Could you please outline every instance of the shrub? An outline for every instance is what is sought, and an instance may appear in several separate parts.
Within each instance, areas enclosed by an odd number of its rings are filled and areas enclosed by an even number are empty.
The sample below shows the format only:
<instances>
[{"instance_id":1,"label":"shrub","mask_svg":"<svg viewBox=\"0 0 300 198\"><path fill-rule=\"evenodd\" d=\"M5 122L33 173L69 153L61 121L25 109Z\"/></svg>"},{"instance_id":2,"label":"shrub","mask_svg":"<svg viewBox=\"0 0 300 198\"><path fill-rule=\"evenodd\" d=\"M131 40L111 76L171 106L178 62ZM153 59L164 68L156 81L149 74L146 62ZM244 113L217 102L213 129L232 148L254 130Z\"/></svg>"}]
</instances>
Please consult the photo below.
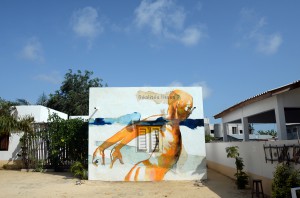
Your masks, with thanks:
<instances>
[{"instance_id":1,"label":"shrub","mask_svg":"<svg viewBox=\"0 0 300 198\"><path fill-rule=\"evenodd\" d=\"M277 166L273 175L272 186L272 197L277 198L287 198L291 197L291 188L300 186L300 172L294 168L288 165L283 163L278 165ZM298 197L298 192L297 195Z\"/></svg>"},{"instance_id":2,"label":"shrub","mask_svg":"<svg viewBox=\"0 0 300 198\"><path fill-rule=\"evenodd\" d=\"M70 170L73 174L74 176L80 178L78 179L82 179L87 180L88 178L88 174L87 169L83 166L81 162L77 161L71 165L71 169Z\"/></svg>"}]
</instances>

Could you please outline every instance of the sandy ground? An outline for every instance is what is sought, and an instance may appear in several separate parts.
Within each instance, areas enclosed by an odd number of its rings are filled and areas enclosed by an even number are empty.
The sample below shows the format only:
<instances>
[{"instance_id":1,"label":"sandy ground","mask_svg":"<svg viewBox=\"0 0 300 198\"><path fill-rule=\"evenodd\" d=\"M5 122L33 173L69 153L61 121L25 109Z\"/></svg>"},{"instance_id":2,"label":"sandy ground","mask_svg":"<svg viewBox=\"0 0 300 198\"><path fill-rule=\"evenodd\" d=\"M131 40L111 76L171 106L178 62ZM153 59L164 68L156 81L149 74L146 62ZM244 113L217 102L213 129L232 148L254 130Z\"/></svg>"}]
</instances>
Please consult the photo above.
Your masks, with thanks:
<instances>
[{"instance_id":1,"label":"sandy ground","mask_svg":"<svg viewBox=\"0 0 300 198\"><path fill-rule=\"evenodd\" d=\"M251 189L241 190L237 190L236 186L233 180L218 173L212 170L208 169L208 179L202 182L202 183L194 181L174 181L152 182L114 182L92 181L82 181L82 185L76 185L78 179L72 177L71 173L58 173L52 172L48 173L26 172L7 170L0 170L0 197L10 198L11 197L62 197L85 197L90 198L94 197L109 198L125 198L129 197L156 198L172 197L173 198L192 198L197 197L214 198L221 197L228 198L251 197Z\"/></svg>"}]
</instances>

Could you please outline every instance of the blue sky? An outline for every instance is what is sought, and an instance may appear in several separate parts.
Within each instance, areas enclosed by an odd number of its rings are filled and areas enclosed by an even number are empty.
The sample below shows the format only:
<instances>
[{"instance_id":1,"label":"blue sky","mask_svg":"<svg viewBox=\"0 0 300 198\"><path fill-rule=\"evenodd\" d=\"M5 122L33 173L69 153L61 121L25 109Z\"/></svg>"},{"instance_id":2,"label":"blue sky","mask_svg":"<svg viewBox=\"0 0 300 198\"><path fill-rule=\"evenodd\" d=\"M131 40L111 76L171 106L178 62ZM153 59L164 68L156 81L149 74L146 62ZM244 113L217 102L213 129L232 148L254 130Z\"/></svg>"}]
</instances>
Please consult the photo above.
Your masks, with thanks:
<instances>
[{"instance_id":1,"label":"blue sky","mask_svg":"<svg viewBox=\"0 0 300 198\"><path fill-rule=\"evenodd\" d=\"M75 70L89 70L94 72L93 77L99 77L111 87L144 86L194 86L201 85L204 89L204 115L213 123L222 121L213 119L213 115L243 100L265 91L299 80L300 66L300 24L300 2L293 0L284 2L267 0L263 1L241 1L235 0L221 1L211 0L203 1L191 0L187 1L163 0L158 1L142 0L119 1L113 0L100 1L92 0L46 1L28 0L24 1L8 0L0 0L0 97L9 100L23 98L34 104L43 92L48 95L59 89L65 73L70 69Z\"/></svg>"}]
</instances>

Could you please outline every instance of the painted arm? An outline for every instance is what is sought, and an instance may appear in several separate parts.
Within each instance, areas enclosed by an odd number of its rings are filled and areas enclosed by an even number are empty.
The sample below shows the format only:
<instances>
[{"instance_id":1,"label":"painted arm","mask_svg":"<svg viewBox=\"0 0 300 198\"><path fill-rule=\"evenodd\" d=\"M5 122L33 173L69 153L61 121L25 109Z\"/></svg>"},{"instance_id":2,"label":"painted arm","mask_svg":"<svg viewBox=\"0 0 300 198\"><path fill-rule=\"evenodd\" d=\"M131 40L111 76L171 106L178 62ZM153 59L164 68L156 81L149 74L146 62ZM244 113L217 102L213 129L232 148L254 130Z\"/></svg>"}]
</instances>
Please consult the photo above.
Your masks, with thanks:
<instances>
[{"instance_id":1,"label":"painted arm","mask_svg":"<svg viewBox=\"0 0 300 198\"><path fill-rule=\"evenodd\" d=\"M129 125L124 128L115 134L104 142L94 151L93 156L93 164L97 166L97 162L95 160L96 156L99 152L102 158L102 165L105 165L105 157L104 150L115 144L117 144L112 150L110 155L111 159L110 169L111 168L112 168L114 163L118 158L121 164L123 164L123 162L122 155L120 151L122 147L126 145L131 141L136 138L139 134L137 132L134 123L133 125ZM163 114L158 114L160 115L154 115L146 118L141 121L146 121L150 118L154 117L163 116ZM119 144L116 143L120 142L119 143Z\"/></svg>"}]
</instances>

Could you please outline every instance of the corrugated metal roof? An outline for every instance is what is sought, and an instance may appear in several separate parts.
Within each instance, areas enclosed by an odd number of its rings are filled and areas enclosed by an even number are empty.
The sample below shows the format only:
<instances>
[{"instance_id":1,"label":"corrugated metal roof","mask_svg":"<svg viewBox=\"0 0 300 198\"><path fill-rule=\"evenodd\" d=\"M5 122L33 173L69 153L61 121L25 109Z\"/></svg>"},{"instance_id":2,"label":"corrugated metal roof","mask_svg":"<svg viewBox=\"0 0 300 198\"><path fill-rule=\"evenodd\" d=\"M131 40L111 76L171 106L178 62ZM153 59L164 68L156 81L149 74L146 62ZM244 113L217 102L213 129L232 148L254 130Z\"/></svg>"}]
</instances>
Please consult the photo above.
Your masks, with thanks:
<instances>
[{"instance_id":1,"label":"corrugated metal roof","mask_svg":"<svg viewBox=\"0 0 300 198\"><path fill-rule=\"evenodd\" d=\"M253 103L259 101L273 96L278 94L282 94L283 93L300 87L300 80L298 80L294 82L277 88L269 90L254 96L247 99L232 106L219 113L214 116L215 119L220 118L229 113L237 109L242 107Z\"/></svg>"}]
</instances>

